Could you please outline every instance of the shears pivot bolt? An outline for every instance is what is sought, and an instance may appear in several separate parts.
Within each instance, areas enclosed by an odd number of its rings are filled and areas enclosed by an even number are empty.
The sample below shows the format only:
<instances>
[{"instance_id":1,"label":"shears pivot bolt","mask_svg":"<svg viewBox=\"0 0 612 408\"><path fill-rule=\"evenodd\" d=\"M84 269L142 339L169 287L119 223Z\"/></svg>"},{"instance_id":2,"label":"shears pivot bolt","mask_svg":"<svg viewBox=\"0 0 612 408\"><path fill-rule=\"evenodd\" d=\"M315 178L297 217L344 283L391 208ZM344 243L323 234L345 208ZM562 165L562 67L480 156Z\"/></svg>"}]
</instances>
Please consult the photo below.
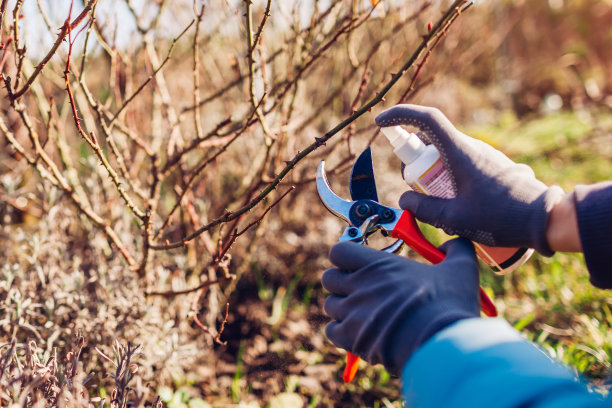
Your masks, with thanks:
<instances>
[{"instance_id":1,"label":"shears pivot bolt","mask_svg":"<svg viewBox=\"0 0 612 408\"><path fill-rule=\"evenodd\" d=\"M355 213L360 219L364 219L370 216L372 212L371 208L368 204L362 203L363 204L358 204L355 208Z\"/></svg>"}]
</instances>

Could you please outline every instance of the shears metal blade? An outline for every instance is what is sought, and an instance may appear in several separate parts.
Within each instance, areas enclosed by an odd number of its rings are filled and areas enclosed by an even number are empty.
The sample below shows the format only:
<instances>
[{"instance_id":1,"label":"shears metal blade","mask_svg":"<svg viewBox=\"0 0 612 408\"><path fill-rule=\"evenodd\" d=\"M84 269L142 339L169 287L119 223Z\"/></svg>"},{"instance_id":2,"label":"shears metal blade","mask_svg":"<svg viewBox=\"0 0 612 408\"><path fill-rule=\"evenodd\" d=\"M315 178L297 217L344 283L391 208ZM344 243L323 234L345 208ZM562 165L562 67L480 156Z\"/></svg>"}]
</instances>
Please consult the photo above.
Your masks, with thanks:
<instances>
[{"instance_id":1,"label":"shears metal blade","mask_svg":"<svg viewBox=\"0 0 612 408\"><path fill-rule=\"evenodd\" d=\"M367 147L354 162L351 171L349 185L349 189L352 200L370 199L368 200L378 201L378 197L374 175L372 156L370 147Z\"/></svg>"}]
</instances>

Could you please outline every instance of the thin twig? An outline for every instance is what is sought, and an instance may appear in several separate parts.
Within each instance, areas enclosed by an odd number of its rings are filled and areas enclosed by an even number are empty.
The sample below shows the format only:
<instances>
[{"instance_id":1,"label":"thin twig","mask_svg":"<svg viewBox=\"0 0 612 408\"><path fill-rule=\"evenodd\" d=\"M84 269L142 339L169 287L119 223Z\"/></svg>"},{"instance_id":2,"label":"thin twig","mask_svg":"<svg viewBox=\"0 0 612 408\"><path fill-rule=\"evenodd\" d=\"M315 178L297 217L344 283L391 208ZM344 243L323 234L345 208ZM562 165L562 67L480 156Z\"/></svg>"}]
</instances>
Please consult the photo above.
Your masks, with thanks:
<instances>
[{"instance_id":1,"label":"thin twig","mask_svg":"<svg viewBox=\"0 0 612 408\"><path fill-rule=\"evenodd\" d=\"M276 200L269 206L265 210L262 215L239 231L234 234L235 237L241 236L251 228L256 225L260 223L263 219L269 212L270 210L280 203L280 201L284 199L290 193L295 190L295 186L292 186Z\"/></svg>"},{"instance_id":2,"label":"thin twig","mask_svg":"<svg viewBox=\"0 0 612 408\"><path fill-rule=\"evenodd\" d=\"M199 106L200 100L200 75L199 42L200 27L205 9L205 5L202 5L201 10L196 15L196 27L193 42L193 81L194 85L193 94L193 102L194 106ZM194 111L194 127L196 131L196 140L201 140L203 131L202 132L200 109L196 108ZM196 7L196 0L194 0L194 10Z\"/></svg>"},{"instance_id":3,"label":"thin twig","mask_svg":"<svg viewBox=\"0 0 612 408\"><path fill-rule=\"evenodd\" d=\"M237 226L241 219L241 217L237 218L228 232L226 236L220 239L219 248L215 257L217 259L221 259L230 249L239 236L241 236L253 227L260 224L268 213L274 207L290 193L296 188L292 186L269 206L264 211L259 217L250 223L240 231L237 230ZM251 199L254 189L245 195L245 202L247 202ZM252 187L256 188L257 184Z\"/></svg>"},{"instance_id":4,"label":"thin twig","mask_svg":"<svg viewBox=\"0 0 612 408\"><path fill-rule=\"evenodd\" d=\"M170 298L187 294L192 293L204 288L208 287L212 285L219 284L232 279L223 277L216 280L206 281L195 287L182 290L175 291L171 290L165 291L151 291L145 292L145 296L160 296Z\"/></svg>"},{"instance_id":5,"label":"thin twig","mask_svg":"<svg viewBox=\"0 0 612 408\"><path fill-rule=\"evenodd\" d=\"M14 7L13 12L13 36L14 40L13 42L15 50L16 66L15 82L14 87L18 88L22 73L23 69L23 64L26 52L25 47L20 49L20 39L19 22L21 14L21 7L23 3L23 0L17 0Z\"/></svg>"},{"instance_id":6,"label":"thin twig","mask_svg":"<svg viewBox=\"0 0 612 408\"><path fill-rule=\"evenodd\" d=\"M369 58L365 62L361 79L359 88L355 97L351 105L351 112L355 111L359 105L360 101L362 100L365 89L370 80L371 74L369 70L369 66L371 59L375 54L371 54ZM349 155L353 155L351 140L355 132L355 121L348 126L346 134L346 140L347 150Z\"/></svg>"},{"instance_id":7,"label":"thin twig","mask_svg":"<svg viewBox=\"0 0 612 408\"><path fill-rule=\"evenodd\" d=\"M158 165L159 165L157 156L151 157L151 168L152 180L149 191L149 196L147 202L147 206L144 219L142 219L143 223L143 230L142 235L143 239L142 258L139 266L136 271L141 278L146 275L146 268L149 260L150 250L149 242L150 242L152 234L152 219L157 209L159 194L161 186L159 175Z\"/></svg>"},{"instance_id":8,"label":"thin twig","mask_svg":"<svg viewBox=\"0 0 612 408\"><path fill-rule=\"evenodd\" d=\"M220 122L210 131L205 135L198 137L191 141L189 145L176 152L171 158L169 158L164 166L160 171L161 175L165 175L173 169L187 153L197 148L207 148L219 146L227 142L232 136L231 134L217 139L210 140L213 136L218 136L221 129L232 123L231 117L225 119Z\"/></svg>"},{"instance_id":9,"label":"thin twig","mask_svg":"<svg viewBox=\"0 0 612 408\"><path fill-rule=\"evenodd\" d=\"M129 96L123 104L117 111L111 119L108 124L109 128L115 122L118 117L123 111L140 93L155 77L163 68L166 64L171 58L172 52L175 46L178 41L188 30L194 22L193 19L182 32L178 36L174 38L172 42L165 58L161 63L147 78L132 95Z\"/></svg>"},{"instance_id":10,"label":"thin twig","mask_svg":"<svg viewBox=\"0 0 612 408\"><path fill-rule=\"evenodd\" d=\"M218 329L216 334L212 333L210 329L201 323L197 317L197 314L194 314L193 319L196 324L200 328L211 336L215 342L221 345L225 345L227 344L226 340L225 342L220 340L220 337L226 325L229 313L229 303L226 303L226 308L224 318L220 325L219 329Z\"/></svg>"},{"instance_id":11,"label":"thin twig","mask_svg":"<svg viewBox=\"0 0 612 408\"><path fill-rule=\"evenodd\" d=\"M246 14L247 50L247 56L249 75L249 94L252 107L255 108L256 116L261 125L262 130L266 138L266 144L271 144L274 138L267 126L264 115L258 105L259 105L255 94L254 59L254 52L256 47L256 43L261 35L264 26L269 14L270 0L268 0L266 11L259 27L255 41L253 40L252 23L252 0L245 0ZM264 88L264 94L266 91Z\"/></svg>"},{"instance_id":12,"label":"thin twig","mask_svg":"<svg viewBox=\"0 0 612 408\"><path fill-rule=\"evenodd\" d=\"M253 38L251 51L252 53L254 49L256 44L258 44L262 35L263 29L267 21L267 20L270 16L271 4L271 0L267 0L267 1L264 13L262 19L258 28Z\"/></svg>"}]
</instances>

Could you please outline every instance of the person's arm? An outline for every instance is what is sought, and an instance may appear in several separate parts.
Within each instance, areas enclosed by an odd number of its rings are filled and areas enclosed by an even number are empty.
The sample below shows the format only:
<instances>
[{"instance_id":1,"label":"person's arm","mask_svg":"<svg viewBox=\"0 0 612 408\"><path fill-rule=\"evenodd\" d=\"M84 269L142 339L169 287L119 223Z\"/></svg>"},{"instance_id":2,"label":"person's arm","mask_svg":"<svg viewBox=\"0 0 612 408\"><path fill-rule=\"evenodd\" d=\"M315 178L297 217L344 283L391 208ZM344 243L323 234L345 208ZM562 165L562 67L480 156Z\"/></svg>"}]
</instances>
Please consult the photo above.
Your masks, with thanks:
<instances>
[{"instance_id":1,"label":"person's arm","mask_svg":"<svg viewBox=\"0 0 612 408\"><path fill-rule=\"evenodd\" d=\"M612 229L612 182L603 182L598 184L576 186L575 191L564 196L551 210L546 231L546 236L549 246L553 251L572 252L583 252L590 275L591 283L595 286L608 289L612 288L612 268L610 264L610 255L612 251L612 241L609 236Z\"/></svg>"},{"instance_id":2,"label":"person's arm","mask_svg":"<svg viewBox=\"0 0 612 408\"><path fill-rule=\"evenodd\" d=\"M531 407L536 408L578 408L610 406L610 401L592 392L568 369L541 352L535 345L523 339L520 334L502 319L484 319L477 318L462 320L436 334L413 355L404 366L402 380L406 406L414 408L454 407L491 408Z\"/></svg>"},{"instance_id":3,"label":"person's arm","mask_svg":"<svg viewBox=\"0 0 612 408\"><path fill-rule=\"evenodd\" d=\"M582 252L582 245L580 240L576 210L574 193L570 193L563 196L561 199L552 209L549 216L546 232L546 236L549 246L553 251L568 252Z\"/></svg>"}]
</instances>

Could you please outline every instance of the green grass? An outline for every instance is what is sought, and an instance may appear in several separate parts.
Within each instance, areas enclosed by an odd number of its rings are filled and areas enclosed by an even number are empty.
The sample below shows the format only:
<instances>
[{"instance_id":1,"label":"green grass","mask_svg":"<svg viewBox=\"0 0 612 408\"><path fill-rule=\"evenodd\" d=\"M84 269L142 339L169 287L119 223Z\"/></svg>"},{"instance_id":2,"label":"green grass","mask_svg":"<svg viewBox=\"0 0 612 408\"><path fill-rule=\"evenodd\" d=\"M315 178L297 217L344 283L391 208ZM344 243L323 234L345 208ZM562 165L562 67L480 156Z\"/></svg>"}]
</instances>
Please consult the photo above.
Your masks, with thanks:
<instances>
[{"instance_id":1,"label":"green grass","mask_svg":"<svg viewBox=\"0 0 612 408\"><path fill-rule=\"evenodd\" d=\"M519 120L510 113L502 114L497 124L490 126L469 127L466 132L491 144L515 160L530 165L540 179L549 184L558 184L568 191L575 185L581 183L591 183L610 179L612 168L610 161L612 157L612 137L609 133L612 129L612 115L608 112L562 112L551 115Z\"/></svg>"}]
</instances>

